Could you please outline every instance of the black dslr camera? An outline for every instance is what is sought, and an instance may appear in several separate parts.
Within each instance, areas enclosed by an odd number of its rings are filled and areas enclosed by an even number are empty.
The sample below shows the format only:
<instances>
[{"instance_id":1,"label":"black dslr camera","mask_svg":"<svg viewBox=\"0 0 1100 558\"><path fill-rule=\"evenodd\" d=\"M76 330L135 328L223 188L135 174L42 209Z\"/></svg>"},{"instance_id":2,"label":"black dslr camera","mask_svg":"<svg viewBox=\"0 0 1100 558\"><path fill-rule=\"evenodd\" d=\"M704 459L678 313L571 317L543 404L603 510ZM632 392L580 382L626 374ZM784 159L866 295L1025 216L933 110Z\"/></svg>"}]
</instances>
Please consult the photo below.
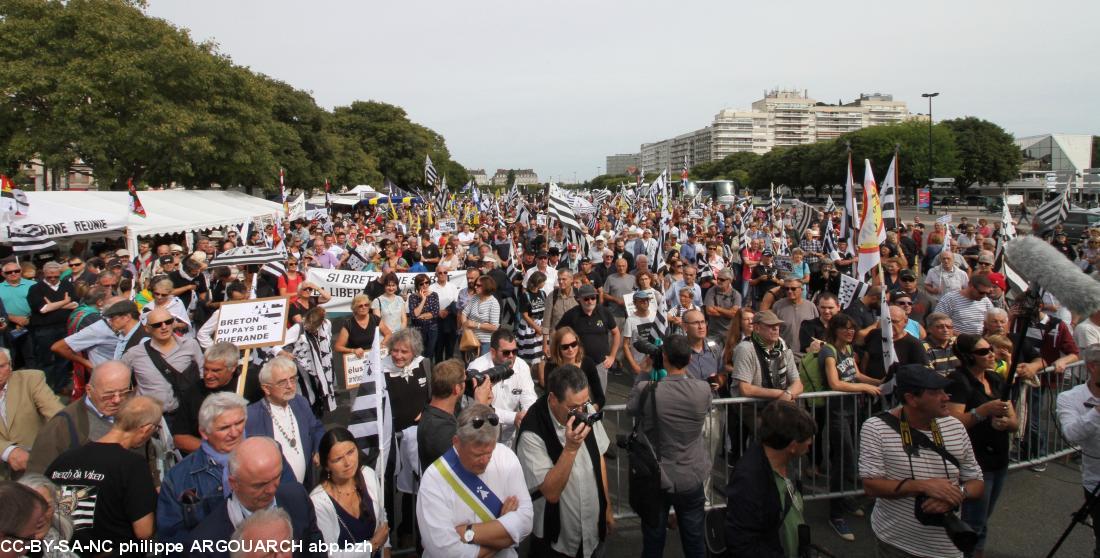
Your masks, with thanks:
<instances>
[{"instance_id":1,"label":"black dslr camera","mask_svg":"<svg viewBox=\"0 0 1100 558\"><path fill-rule=\"evenodd\" d=\"M914 511L916 519L923 525L930 526L936 526L944 528L952 543L961 551L967 554L973 551L978 541L978 535L970 526L959 518L955 512L951 511L940 514L932 514L924 512L922 507L928 496L922 495L915 498L915 506Z\"/></svg>"},{"instance_id":2,"label":"black dslr camera","mask_svg":"<svg viewBox=\"0 0 1100 558\"><path fill-rule=\"evenodd\" d=\"M639 352L650 357L653 364L653 372L664 370L662 349L661 348L661 341L659 338L655 344L643 338L641 338L633 342L633 348Z\"/></svg>"},{"instance_id":3,"label":"black dslr camera","mask_svg":"<svg viewBox=\"0 0 1100 558\"><path fill-rule=\"evenodd\" d=\"M473 398L476 387L483 382L483 378L488 378L491 383L495 384L514 376L514 371L509 364L501 364L488 369L484 371L478 371L471 369L467 369L466 374L466 388L465 392L468 397Z\"/></svg>"},{"instance_id":4,"label":"black dslr camera","mask_svg":"<svg viewBox=\"0 0 1100 558\"><path fill-rule=\"evenodd\" d=\"M574 417L573 429L576 430L580 428L584 425L591 427L597 422L603 419L603 411L588 412L589 406L590 405L586 404L580 407L575 408L568 413L567 417Z\"/></svg>"}]
</instances>

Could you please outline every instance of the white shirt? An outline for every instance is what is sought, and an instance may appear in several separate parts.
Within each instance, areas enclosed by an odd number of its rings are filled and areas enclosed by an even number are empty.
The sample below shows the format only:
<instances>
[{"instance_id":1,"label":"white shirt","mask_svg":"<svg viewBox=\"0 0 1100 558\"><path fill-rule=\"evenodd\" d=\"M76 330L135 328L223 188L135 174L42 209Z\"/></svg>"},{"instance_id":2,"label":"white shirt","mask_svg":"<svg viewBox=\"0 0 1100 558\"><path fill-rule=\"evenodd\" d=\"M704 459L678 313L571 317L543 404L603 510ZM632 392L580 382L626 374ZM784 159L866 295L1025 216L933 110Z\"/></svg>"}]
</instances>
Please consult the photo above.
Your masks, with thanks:
<instances>
[{"instance_id":1,"label":"white shirt","mask_svg":"<svg viewBox=\"0 0 1100 558\"><path fill-rule=\"evenodd\" d=\"M546 295L550 295L557 285L557 270L554 268L547 265L546 270L542 271L546 276L546 280L543 286L540 290ZM526 271L523 278L522 285L526 289L529 278L538 269L537 266Z\"/></svg>"},{"instance_id":2,"label":"white shirt","mask_svg":"<svg viewBox=\"0 0 1100 558\"><path fill-rule=\"evenodd\" d=\"M439 309L445 309L457 300L459 292L458 286L449 281L444 285L440 285L437 281L430 284L429 291L437 294L439 302Z\"/></svg>"},{"instance_id":3,"label":"white shirt","mask_svg":"<svg viewBox=\"0 0 1100 558\"><path fill-rule=\"evenodd\" d=\"M304 482L306 467L305 454L298 424L291 408L287 405L281 406L270 403L269 407L272 417L274 438L280 445L284 456L291 467L298 482Z\"/></svg>"},{"instance_id":4,"label":"white shirt","mask_svg":"<svg viewBox=\"0 0 1100 558\"><path fill-rule=\"evenodd\" d=\"M1094 324L1091 320L1086 317L1073 330L1073 340L1077 342L1077 346L1083 349L1086 347L1100 343L1100 325Z\"/></svg>"},{"instance_id":5,"label":"white shirt","mask_svg":"<svg viewBox=\"0 0 1100 558\"><path fill-rule=\"evenodd\" d=\"M1057 399L1057 415L1063 434L1069 443L1079 445L1082 453L1082 483L1085 491L1091 491L1100 480L1100 409L1086 407L1084 403L1095 404L1100 403L1100 399L1093 396L1086 385L1080 385L1060 394Z\"/></svg>"},{"instance_id":6,"label":"white shirt","mask_svg":"<svg viewBox=\"0 0 1100 558\"><path fill-rule=\"evenodd\" d=\"M500 442L511 446L511 441L515 433L515 418L519 411L524 411L530 408L537 400L529 365L520 358L516 358L512 366L514 374L509 378L493 385L492 390L494 398L492 405L501 421L501 431ZM467 367L468 370L485 371L494 366L489 352L472 361Z\"/></svg>"},{"instance_id":7,"label":"white shirt","mask_svg":"<svg viewBox=\"0 0 1100 558\"><path fill-rule=\"evenodd\" d=\"M420 527L425 558L476 558L481 548L477 545L463 543L454 527L460 525L481 523L474 511L463 502L435 467L431 466L426 469L422 478L416 504L416 514ZM532 505L520 463L515 454L503 444L496 444L485 472L476 476L503 501L512 495L518 499L518 509L503 515L497 519L517 545L531 533L533 514ZM498 558L518 558L517 550L513 547L498 551L494 556Z\"/></svg>"},{"instance_id":8,"label":"white shirt","mask_svg":"<svg viewBox=\"0 0 1100 558\"><path fill-rule=\"evenodd\" d=\"M472 243L476 236L473 232L461 232L456 235L461 245L468 245Z\"/></svg>"}]
</instances>

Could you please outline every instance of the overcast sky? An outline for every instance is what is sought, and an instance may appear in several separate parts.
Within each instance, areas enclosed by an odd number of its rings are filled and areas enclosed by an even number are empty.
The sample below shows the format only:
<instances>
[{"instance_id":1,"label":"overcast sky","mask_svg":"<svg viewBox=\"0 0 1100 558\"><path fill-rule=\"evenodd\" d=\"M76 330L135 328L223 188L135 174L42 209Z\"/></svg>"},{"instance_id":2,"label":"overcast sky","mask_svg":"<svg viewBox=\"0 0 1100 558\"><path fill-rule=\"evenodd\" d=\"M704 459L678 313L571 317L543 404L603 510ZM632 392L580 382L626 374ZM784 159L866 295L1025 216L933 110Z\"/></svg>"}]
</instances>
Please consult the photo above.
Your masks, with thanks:
<instances>
[{"instance_id":1,"label":"overcast sky","mask_svg":"<svg viewBox=\"0 0 1100 558\"><path fill-rule=\"evenodd\" d=\"M1017 137L1048 132L1100 134L1100 73L1093 66L1100 48L1100 3L1095 0L1045 2L991 1L860 2L844 1L739 2L558 0L429 1L149 0L148 13L190 30L195 41L213 40L234 62L312 92L318 104L329 109L359 100L376 100L403 106L412 120L442 133L454 158L468 168L533 168L541 178L568 181L594 176L609 154L637 152L641 143L663 139L708 125L720 108L746 108L772 87L807 89L811 97L823 102L850 101L860 93L883 92L907 102L912 113L928 112L922 92L939 91L932 110L936 120L973 115L996 122Z\"/></svg>"}]
</instances>

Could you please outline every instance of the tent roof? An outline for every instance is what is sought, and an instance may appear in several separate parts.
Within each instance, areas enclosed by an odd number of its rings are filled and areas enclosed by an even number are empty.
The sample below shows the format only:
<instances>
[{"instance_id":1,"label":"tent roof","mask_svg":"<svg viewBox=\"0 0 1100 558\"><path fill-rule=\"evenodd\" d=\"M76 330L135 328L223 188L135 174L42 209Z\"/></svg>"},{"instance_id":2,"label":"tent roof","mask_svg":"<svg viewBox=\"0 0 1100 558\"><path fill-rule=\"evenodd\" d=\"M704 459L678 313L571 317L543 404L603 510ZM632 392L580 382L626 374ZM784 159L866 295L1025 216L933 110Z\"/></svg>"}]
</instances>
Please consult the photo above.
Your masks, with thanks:
<instances>
[{"instance_id":1,"label":"tent roof","mask_svg":"<svg viewBox=\"0 0 1100 558\"><path fill-rule=\"evenodd\" d=\"M238 226L257 217L277 215L282 212L282 205L242 193L232 191L168 190L139 192L139 197L146 212L145 218L130 213L128 192L104 191L26 192L33 213L36 203L49 204L59 207L61 211L87 211L114 216L125 227L129 227L132 235L142 236L196 231L229 225Z\"/></svg>"}]
</instances>

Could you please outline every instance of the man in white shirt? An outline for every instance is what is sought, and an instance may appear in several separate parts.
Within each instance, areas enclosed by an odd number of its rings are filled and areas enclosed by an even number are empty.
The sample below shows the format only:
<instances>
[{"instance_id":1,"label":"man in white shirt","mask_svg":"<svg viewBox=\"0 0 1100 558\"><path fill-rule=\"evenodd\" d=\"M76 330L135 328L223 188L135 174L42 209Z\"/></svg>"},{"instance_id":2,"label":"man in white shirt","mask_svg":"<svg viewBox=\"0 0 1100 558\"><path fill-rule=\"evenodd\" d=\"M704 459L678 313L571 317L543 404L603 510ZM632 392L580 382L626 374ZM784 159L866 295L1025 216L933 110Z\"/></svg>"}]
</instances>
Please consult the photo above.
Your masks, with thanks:
<instances>
[{"instance_id":1,"label":"man in white shirt","mask_svg":"<svg viewBox=\"0 0 1100 558\"><path fill-rule=\"evenodd\" d=\"M425 558L471 558L491 554L498 558L514 558L518 556L516 548L532 531L533 509L520 462L514 453L503 444L498 444L500 419L493 409L484 404L475 404L464 410L458 417L458 427L451 449L424 471L415 506Z\"/></svg>"},{"instance_id":2,"label":"man in white shirt","mask_svg":"<svg viewBox=\"0 0 1100 558\"><path fill-rule=\"evenodd\" d=\"M1091 346L1100 343L1100 311L1097 311L1080 321L1074 329L1074 339L1078 347L1083 349Z\"/></svg>"},{"instance_id":3,"label":"man in white shirt","mask_svg":"<svg viewBox=\"0 0 1100 558\"><path fill-rule=\"evenodd\" d=\"M933 295L941 295L948 292L960 290L966 286L968 278L966 272L954 265L955 261L954 252L941 252L939 265L929 270L925 280L925 291Z\"/></svg>"},{"instance_id":4,"label":"man in white shirt","mask_svg":"<svg viewBox=\"0 0 1100 558\"><path fill-rule=\"evenodd\" d=\"M547 295L551 294L557 284L557 270L553 267L548 265L549 257L545 251L537 253L536 266L527 270L523 278L523 287L527 288L527 283L530 277L536 270L541 272L546 275L546 280L541 290Z\"/></svg>"},{"instance_id":5,"label":"man in white shirt","mask_svg":"<svg viewBox=\"0 0 1100 558\"><path fill-rule=\"evenodd\" d=\"M492 405L501 421L501 436L499 441L510 446L512 439L528 410L537 399L529 366L524 360L517 358L518 345L513 332L505 329L498 329L492 335L490 341L490 350L470 363L466 370L483 372L495 366L506 365L514 372L510 378L492 384L493 399Z\"/></svg>"},{"instance_id":6,"label":"man in white shirt","mask_svg":"<svg viewBox=\"0 0 1100 558\"><path fill-rule=\"evenodd\" d=\"M1100 480L1100 345L1092 344L1082 349L1082 353L1088 373L1088 381L1060 394L1057 399L1057 417L1066 441L1079 447L1082 454L1082 485L1087 498ZM1100 506L1092 506L1090 510L1095 540L1094 555L1100 555Z\"/></svg>"},{"instance_id":7,"label":"man in white shirt","mask_svg":"<svg viewBox=\"0 0 1100 558\"><path fill-rule=\"evenodd\" d=\"M477 236L476 234L470 231L469 225L463 224L461 227L461 231L457 235L459 242L462 246L467 247L473 243Z\"/></svg>"}]
</instances>

